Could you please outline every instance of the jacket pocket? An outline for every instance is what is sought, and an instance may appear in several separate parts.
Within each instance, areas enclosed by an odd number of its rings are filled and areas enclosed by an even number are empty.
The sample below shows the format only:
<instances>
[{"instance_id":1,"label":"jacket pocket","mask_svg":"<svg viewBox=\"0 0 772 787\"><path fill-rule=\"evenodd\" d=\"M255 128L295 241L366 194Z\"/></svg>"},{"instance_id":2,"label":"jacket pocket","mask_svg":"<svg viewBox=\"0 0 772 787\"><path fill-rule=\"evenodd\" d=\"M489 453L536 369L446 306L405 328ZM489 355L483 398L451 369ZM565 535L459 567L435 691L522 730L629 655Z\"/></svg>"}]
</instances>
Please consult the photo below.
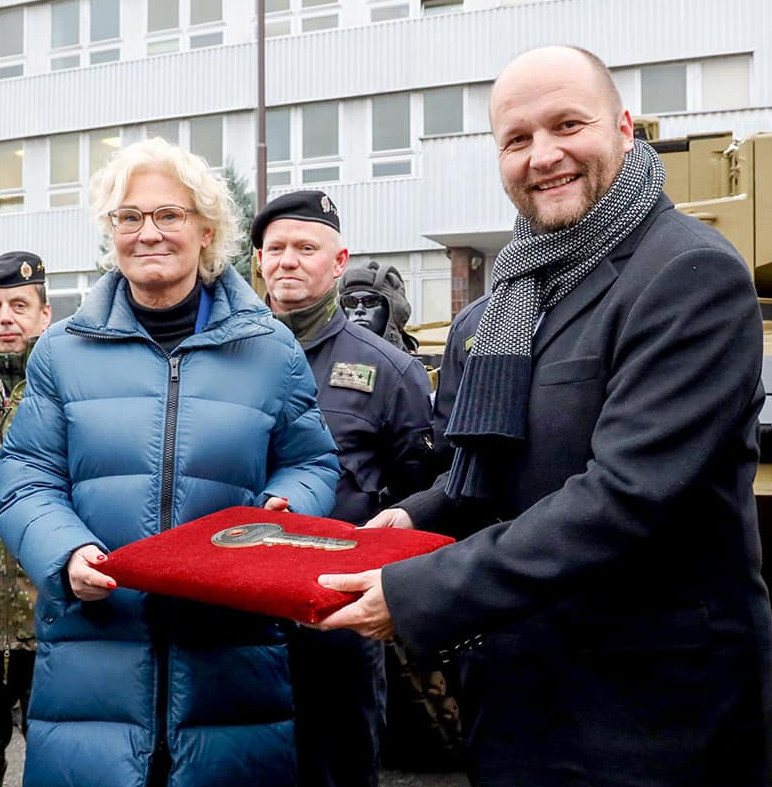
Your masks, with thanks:
<instances>
[{"instance_id":1,"label":"jacket pocket","mask_svg":"<svg viewBox=\"0 0 772 787\"><path fill-rule=\"evenodd\" d=\"M698 606L692 608L660 611L646 614L605 614L577 613L571 618L569 635L572 646L580 653L655 651L702 649L709 645L711 638L709 613L706 607Z\"/></svg>"},{"instance_id":2,"label":"jacket pocket","mask_svg":"<svg viewBox=\"0 0 772 787\"><path fill-rule=\"evenodd\" d=\"M594 379L598 377L600 369L600 356L587 356L548 364L541 367L538 374L538 385L556 385Z\"/></svg>"}]
</instances>

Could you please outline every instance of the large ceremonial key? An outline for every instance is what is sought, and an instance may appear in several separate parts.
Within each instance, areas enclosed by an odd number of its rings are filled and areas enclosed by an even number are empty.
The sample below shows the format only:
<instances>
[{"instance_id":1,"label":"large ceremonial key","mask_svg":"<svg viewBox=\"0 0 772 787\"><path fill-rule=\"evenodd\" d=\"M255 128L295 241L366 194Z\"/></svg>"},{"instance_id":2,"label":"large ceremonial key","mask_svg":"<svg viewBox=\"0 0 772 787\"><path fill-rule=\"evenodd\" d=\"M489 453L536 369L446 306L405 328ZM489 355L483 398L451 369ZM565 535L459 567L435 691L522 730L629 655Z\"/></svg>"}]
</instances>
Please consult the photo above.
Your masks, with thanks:
<instances>
[{"instance_id":1,"label":"large ceremonial key","mask_svg":"<svg viewBox=\"0 0 772 787\"><path fill-rule=\"evenodd\" d=\"M305 548L311 548L329 550L346 550L354 548L358 542L354 540L299 534L287 533L281 525L270 523L251 523L224 529L214 534L211 538L211 542L217 546L236 548L263 545L267 546L282 545Z\"/></svg>"}]
</instances>

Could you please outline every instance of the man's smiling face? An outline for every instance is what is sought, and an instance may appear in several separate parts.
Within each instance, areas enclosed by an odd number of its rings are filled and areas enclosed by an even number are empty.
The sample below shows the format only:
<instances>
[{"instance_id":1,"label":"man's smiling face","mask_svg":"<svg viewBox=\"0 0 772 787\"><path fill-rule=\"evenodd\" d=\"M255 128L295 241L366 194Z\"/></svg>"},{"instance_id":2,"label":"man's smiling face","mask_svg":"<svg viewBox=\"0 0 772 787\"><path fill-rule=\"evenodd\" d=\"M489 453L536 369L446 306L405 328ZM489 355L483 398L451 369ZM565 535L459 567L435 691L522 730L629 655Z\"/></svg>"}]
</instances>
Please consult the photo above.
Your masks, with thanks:
<instances>
[{"instance_id":1,"label":"man's smiling face","mask_svg":"<svg viewBox=\"0 0 772 787\"><path fill-rule=\"evenodd\" d=\"M494 85L491 98L491 124L499 151L499 163L502 182L510 199L536 232L553 232L573 225L580 221L606 192L621 168L625 154L633 145L632 121L628 113L615 106L613 98L587 59L574 50L556 48L528 53L513 61Z\"/></svg>"}]
</instances>

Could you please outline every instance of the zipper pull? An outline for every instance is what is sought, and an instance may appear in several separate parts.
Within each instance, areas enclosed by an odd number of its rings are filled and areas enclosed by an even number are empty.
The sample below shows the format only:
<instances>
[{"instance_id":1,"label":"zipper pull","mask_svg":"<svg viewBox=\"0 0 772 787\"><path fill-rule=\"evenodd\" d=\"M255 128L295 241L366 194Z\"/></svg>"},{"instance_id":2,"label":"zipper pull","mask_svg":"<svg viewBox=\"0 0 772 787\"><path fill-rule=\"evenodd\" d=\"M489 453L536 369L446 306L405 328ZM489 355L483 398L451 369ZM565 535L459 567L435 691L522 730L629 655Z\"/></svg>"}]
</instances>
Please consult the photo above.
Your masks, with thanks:
<instances>
[{"instance_id":1,"label":"zipper pull","mask_svg":"<svg viewBox=\"0 0 772 787\"><path fill-rule=\"evenodd\" d=\"M179 368L181 357L178 355L172 357L169 359L170 365L170 374L172 382L177 382L179 379Z\"/></svg>"}]
</instances>

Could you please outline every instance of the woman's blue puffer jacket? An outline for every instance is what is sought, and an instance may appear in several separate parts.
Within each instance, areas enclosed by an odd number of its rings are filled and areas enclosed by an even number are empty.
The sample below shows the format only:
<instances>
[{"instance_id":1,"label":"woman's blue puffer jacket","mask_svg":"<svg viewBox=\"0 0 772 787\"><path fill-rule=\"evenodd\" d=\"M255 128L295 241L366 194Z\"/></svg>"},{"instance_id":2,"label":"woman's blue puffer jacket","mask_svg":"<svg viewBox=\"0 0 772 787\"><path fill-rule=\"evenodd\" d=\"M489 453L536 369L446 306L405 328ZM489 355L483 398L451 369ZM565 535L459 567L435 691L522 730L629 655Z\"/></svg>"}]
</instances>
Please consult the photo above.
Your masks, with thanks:
<instances>
[{"instance_id":1,"label":"woman's blue puffer jacket","mask_svg":"<svg viewBox=\"0 0 772 787\"><path fill-rule=\"evenodd\" d=\"M315 384L300 346L230 266L214 285L212 309L205 329L183 341L168 357L137 323L126 297L126 280L117 273L106 274L74 317L54 325L40 338L30 359L26 395L4 444L0 472L0 534L38 587L37 618L38 651L30 706L25 787L138 787L146 785L152 758L171 756L170 787L286 787L296 782L291 692L282 626L275 619L118 588L104 601L82 603L68 589L65 566L74 549L93 542L106 551L231 505L261 505L269 494L288 498L294 511L322 516L331 511L338 474L334 443L315 403Z\"/></svg>"}]
</instances>

